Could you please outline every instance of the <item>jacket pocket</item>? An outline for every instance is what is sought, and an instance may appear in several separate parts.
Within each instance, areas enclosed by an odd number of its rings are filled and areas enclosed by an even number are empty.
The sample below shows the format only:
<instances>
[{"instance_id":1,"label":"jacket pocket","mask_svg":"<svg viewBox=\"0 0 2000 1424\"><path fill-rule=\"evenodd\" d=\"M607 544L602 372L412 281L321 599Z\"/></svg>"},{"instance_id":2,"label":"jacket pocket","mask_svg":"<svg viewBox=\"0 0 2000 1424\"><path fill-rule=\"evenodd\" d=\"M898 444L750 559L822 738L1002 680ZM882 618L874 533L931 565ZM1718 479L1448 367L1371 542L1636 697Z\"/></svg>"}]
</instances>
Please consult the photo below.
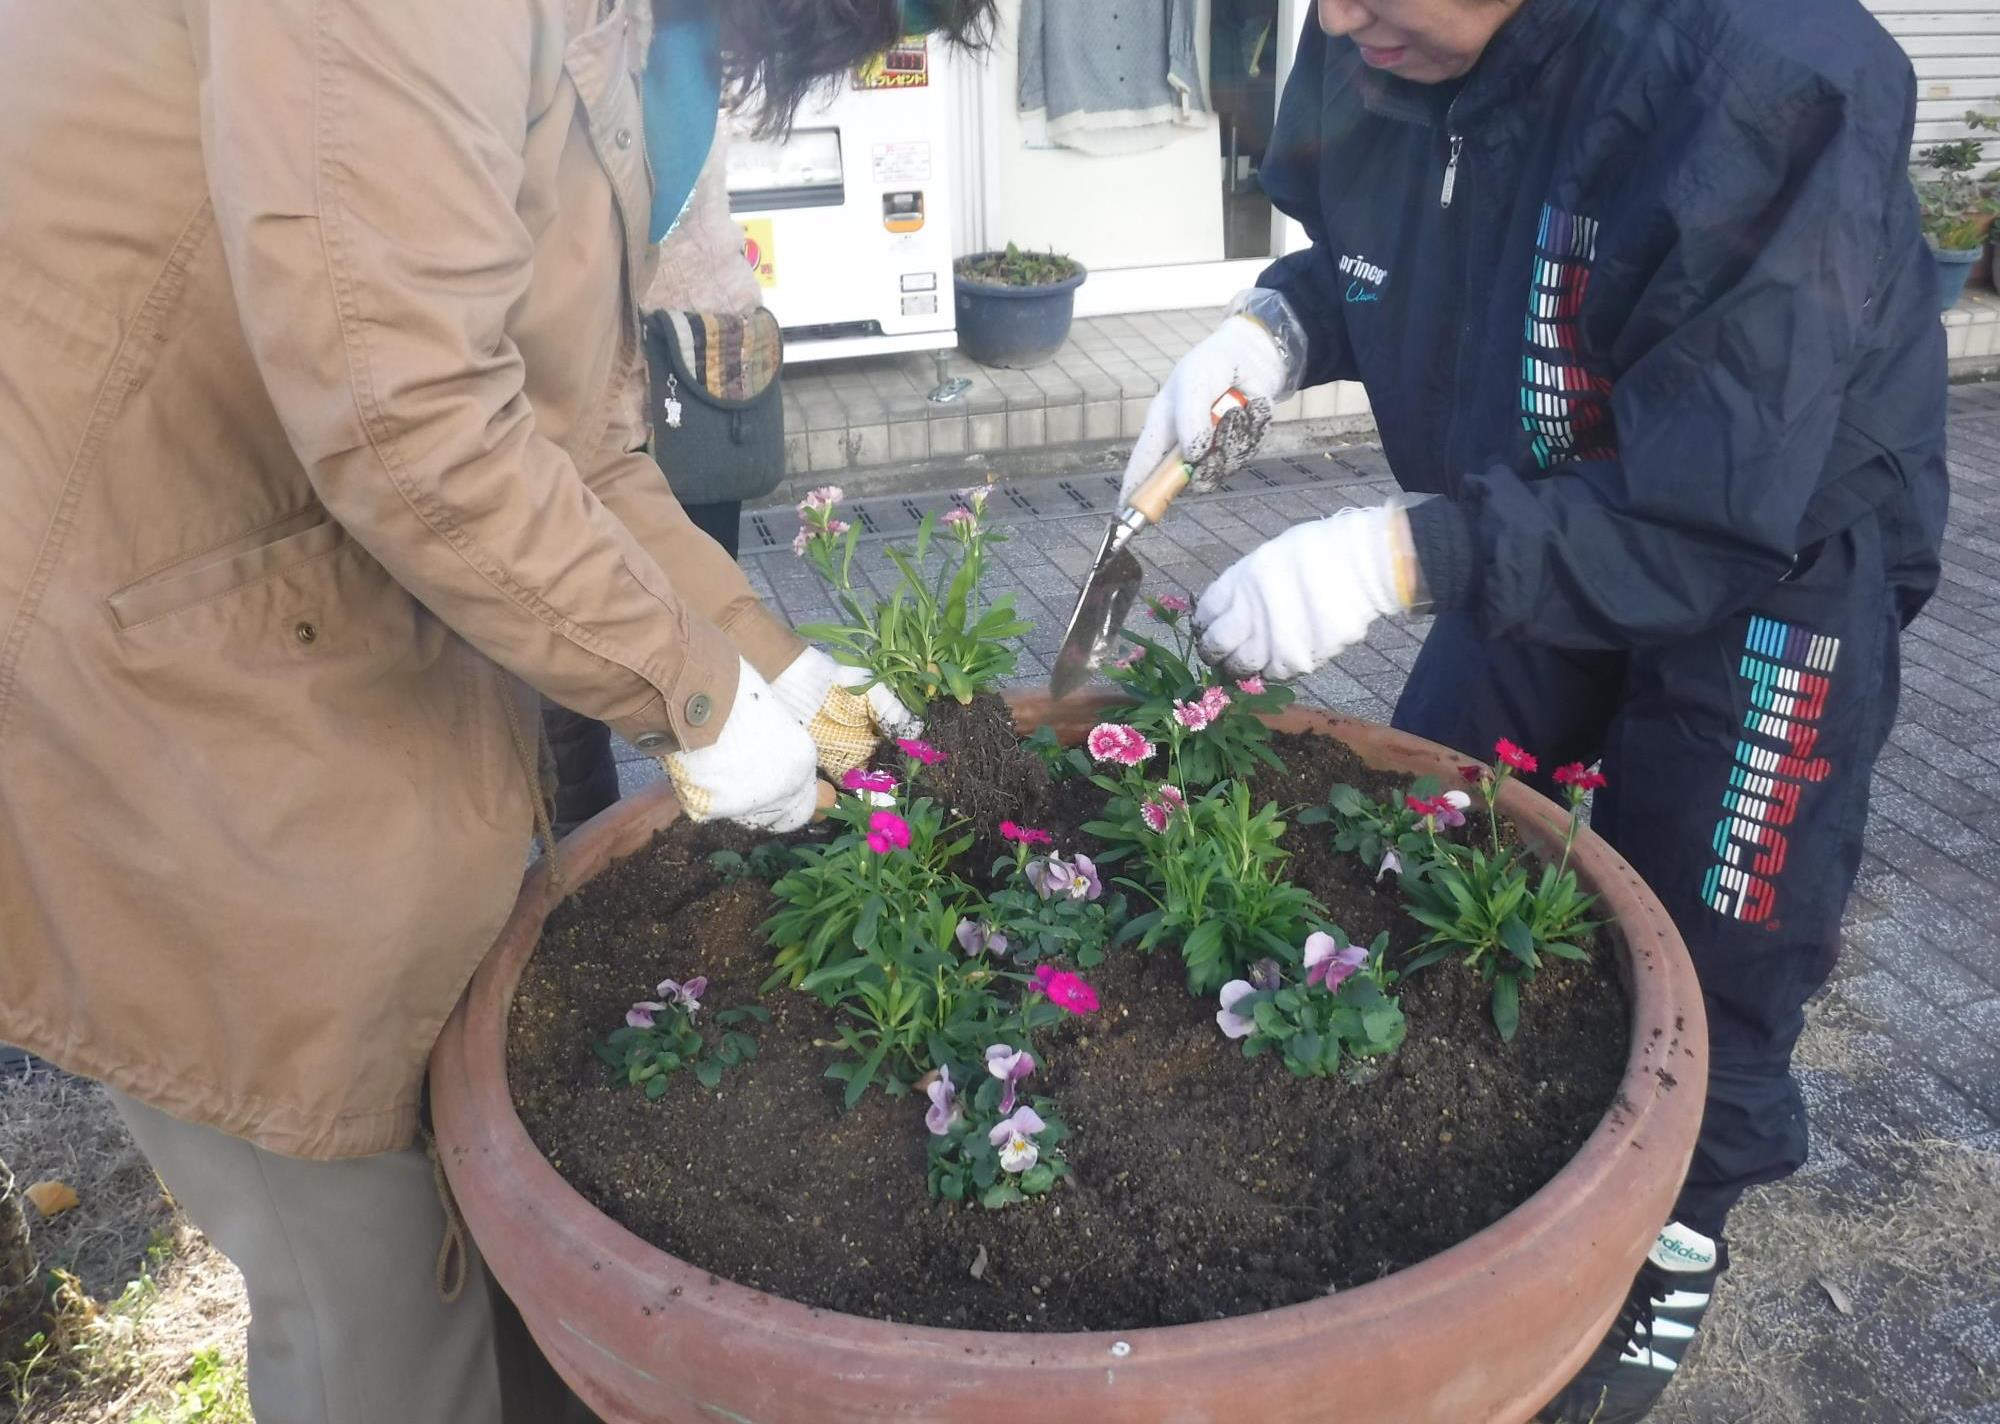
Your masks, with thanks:
<instances>
[{"instance_id":1,"label":"jacket pocket","mask_svg":"<svg viewBox=\"0 0 2000 1424\"><path fill-rule=\"evenodd\" d=\"M229 543L169 566L110 595L106 602L120 629L133 629L266 580L339 548L349 537L323 510L315 508L270 525Z\"/></svg>"}]
</instances>

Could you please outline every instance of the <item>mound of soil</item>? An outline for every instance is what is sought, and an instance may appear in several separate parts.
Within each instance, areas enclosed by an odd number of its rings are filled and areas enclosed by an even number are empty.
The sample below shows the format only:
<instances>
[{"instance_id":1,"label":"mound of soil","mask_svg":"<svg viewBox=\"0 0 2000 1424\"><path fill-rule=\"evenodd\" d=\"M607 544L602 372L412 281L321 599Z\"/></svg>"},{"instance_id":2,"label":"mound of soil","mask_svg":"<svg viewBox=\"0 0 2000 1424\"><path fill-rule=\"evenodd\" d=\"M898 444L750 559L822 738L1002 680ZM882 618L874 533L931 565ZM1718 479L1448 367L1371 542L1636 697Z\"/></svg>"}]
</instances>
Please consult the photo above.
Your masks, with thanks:
<instances>
[{"instance_id":1,"label":"mound of soil","mask_svg":"<svg viewBox=\"0 0 2000 1424\"><path fill-rule=\"evenodd\" d=\"M844 1113L837 1084L823 1078L835 1017L810 996L774 990L757 1058L708 1093L683 1074L657 1103L609 1077L590 1049L659 978L707 974L714 1008L752 1002L770 967L757 927L774 905L762 882L724 880L707 862L713 850L752 845L740 832L682 825L585 888L553 914L514 1001L509 1050L512 1092L534 1142L589 1201L658 1247L733 1281L818 1307L920 1324L1006 1330L1116 1329L1193 1322L1289 1305L1365 1282L1433 1255L1500 1218L1543 1184L1571 1157L1612 1102L1625 1059L1628 1009L1608 954L1549 966L1523 996L1520 1032L1511 1046L1499 1042L1482 988L1457 965L1440 964L1399 985L1410 1032L1402 1049L1357 1079L1295 1080L1270 1058L1247 1060L1217 1032L1213 1002L1188 996L1177 954L1116 951L1090 975L1105 1009L1058 1029L1031 1088L1056 1099L1071 1130L1072 1179L1045 1199L997 1212L932 1201L925 1192L923 1098L870 1095ZM1288 829L1294 872L1357 943L1386 930L1399 950L1418 938L1393 889L1329 847L1325 826ZM1259 781L1259 797L1315 802L1338 780L1381 794L1400 786L1321 738L1282 736L1273 745L1288 767ZM1035 782L1016 757L997 813L1057 829L1059 846L1088 849L1075 832L1103 799L1088 783L1048 781ZM992 748L958 746L952 721L935 719L929 736L964 769Z\"/></svg>"}]
</instances>

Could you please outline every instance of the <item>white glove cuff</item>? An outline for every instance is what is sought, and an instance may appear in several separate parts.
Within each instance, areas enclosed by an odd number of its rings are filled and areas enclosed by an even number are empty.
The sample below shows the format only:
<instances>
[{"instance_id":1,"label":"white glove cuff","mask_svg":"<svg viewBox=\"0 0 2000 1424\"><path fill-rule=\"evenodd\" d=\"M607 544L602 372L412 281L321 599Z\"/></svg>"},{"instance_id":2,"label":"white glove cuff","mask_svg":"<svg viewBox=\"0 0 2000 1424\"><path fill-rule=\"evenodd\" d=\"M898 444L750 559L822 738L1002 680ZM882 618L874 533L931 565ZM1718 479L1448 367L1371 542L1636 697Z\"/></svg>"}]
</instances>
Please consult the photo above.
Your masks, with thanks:
<instances>
[{"instance_id":1,"label":"white glove cuff","mask_svg":"<svg viewBox=\"0 0 2000 1424\"><path fill-rule=\"evenodd\" d=\"M1407 546L1408 539L1400 509L1378 506L1343 510L1324 521L1321 529L1327 538L1329 555L1349 559L1358 587L1377 616L1401 615L1408 608L1398 589L1397 564L1399 543Z\"/></svg>"},{"instance_id":2,"label":"white glove cuff","mask_svg":"<svg viewBox=\"0 0 2000 1424\"><path fill-rule=\"evenodd\" d=\"M893 737L916 737L922 734L924 722L903 704L887 686L877 683L864 694L872 719L880 730ZM870 681L873 675L867 669L836 664L833 676L835 684L851 692Z\"/></svg>"}]
</instances>

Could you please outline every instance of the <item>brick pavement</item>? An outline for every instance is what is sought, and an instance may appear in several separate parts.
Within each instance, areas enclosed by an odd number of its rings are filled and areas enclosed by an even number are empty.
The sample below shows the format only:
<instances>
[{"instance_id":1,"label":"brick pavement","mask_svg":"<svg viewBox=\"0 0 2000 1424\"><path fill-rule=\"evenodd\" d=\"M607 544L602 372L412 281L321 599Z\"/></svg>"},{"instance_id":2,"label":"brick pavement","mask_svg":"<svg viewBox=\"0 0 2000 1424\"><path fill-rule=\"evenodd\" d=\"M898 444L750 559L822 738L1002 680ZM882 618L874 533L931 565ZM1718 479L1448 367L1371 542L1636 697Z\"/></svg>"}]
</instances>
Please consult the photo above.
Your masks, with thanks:
<instances>
[{"instance_id":1,"label":"brick pavement","mask_svg":"<svg viewBox=\"0 0 2000 1424\"><path fill-rule=\"evenodd\" d=\"M1814 1160L1783 1198L1786 1210L1840 1214L1920 1195L1901 1141L1944 1142L2000 1153L2000 385L1956 388L1951 399L1954 502L1940 593L1905 638L1902 715L1879 768L1866 859L1848 917L1844 956L1822 1016L1839 1024L1840 1062L1801 1069L1815 1131ZM1819 1298L1777 1302L1777 1315L1791 1317L1782 1362L1691 1364L1668 1418L1699 1424L1738 1419L1898 1420L1918 1424L2000 1424L2000 1241L1967 1242L1968 1271L1945 1299L1872 1277L1865 1262L1855 1265L1856 1314L1845 1317ZM1214 495L1186 502L1138 543L1151 591L1195 594L1241 554L1298 520L1388 494L1394 487L1379 449L1347 446L1320 456L1267 462ZM998 550L996 587L1012 587L1022 613L1036 621L1018 682L1044 681L1081 576L1089 566L1116 488L1114 475L1099 473L1006 487L993 505L1015 536ZM1367 643L1302 682L1304 700L1363 718L1386 719L1424 635L1424 623L1379 622ZM789 553L790 514L777 510L745 548L752 583L796 623L827 617L832 608L816 578ZM891 496L868 501L881 528L907 527L920 505ZM651 763L629 755L623 771L635 784L651 777ZM1756 1257L1735 1272L1754 1290Z\"/></svg>"}]
</instances>

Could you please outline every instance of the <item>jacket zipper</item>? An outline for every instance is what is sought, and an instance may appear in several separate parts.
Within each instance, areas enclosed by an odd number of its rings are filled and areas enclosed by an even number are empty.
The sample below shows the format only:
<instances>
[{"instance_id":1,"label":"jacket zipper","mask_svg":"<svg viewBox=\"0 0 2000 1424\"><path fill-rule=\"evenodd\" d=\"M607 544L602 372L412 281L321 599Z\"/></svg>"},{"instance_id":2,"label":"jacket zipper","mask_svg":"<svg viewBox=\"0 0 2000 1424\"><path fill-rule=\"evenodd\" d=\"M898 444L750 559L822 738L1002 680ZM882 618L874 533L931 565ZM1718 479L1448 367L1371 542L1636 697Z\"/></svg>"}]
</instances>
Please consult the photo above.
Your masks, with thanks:
<instances>
[{"instance_id":1,"label":"jacket zipper","mask_svg":"<svg viewBox=\"0 0 2000 1424\"><path fill-rule=\"evenodd\" d=\"M1441 209L1449 210L1453 203L1457 184L1459 167L1464 141L1463 135L1457 132L1453 119L1459 96L1455 96L1447 112L1446 128L1449 141L1449 156L1444 175L1440 199Z\"/></svg>"},{"instance_id":2,"label":"jacket zipper","mask_svg":"<svg viewBox=\"0 0 2000 1424\"><path fill-rule=\"evenodd\" d=\"M1465 388L1464 373L1467 352L1476 323L1473 312L1473 270L1475 257L1469 241L1462 244L1466 254L1459 308L1465 314L1460 337L1459 350L1454 361L1444 448L1445 478L1448 496L1456 497L1461 483L1455 462L1456 437L1460 422L1461 394ZM1440 198L1440 209L1450 211L1454 201L1464 136L1456 131L1455 114L1458 100L1456 96L1447 112L1446 128L1450 143L1450 153Z\"/></svg>"}]
</instances>

